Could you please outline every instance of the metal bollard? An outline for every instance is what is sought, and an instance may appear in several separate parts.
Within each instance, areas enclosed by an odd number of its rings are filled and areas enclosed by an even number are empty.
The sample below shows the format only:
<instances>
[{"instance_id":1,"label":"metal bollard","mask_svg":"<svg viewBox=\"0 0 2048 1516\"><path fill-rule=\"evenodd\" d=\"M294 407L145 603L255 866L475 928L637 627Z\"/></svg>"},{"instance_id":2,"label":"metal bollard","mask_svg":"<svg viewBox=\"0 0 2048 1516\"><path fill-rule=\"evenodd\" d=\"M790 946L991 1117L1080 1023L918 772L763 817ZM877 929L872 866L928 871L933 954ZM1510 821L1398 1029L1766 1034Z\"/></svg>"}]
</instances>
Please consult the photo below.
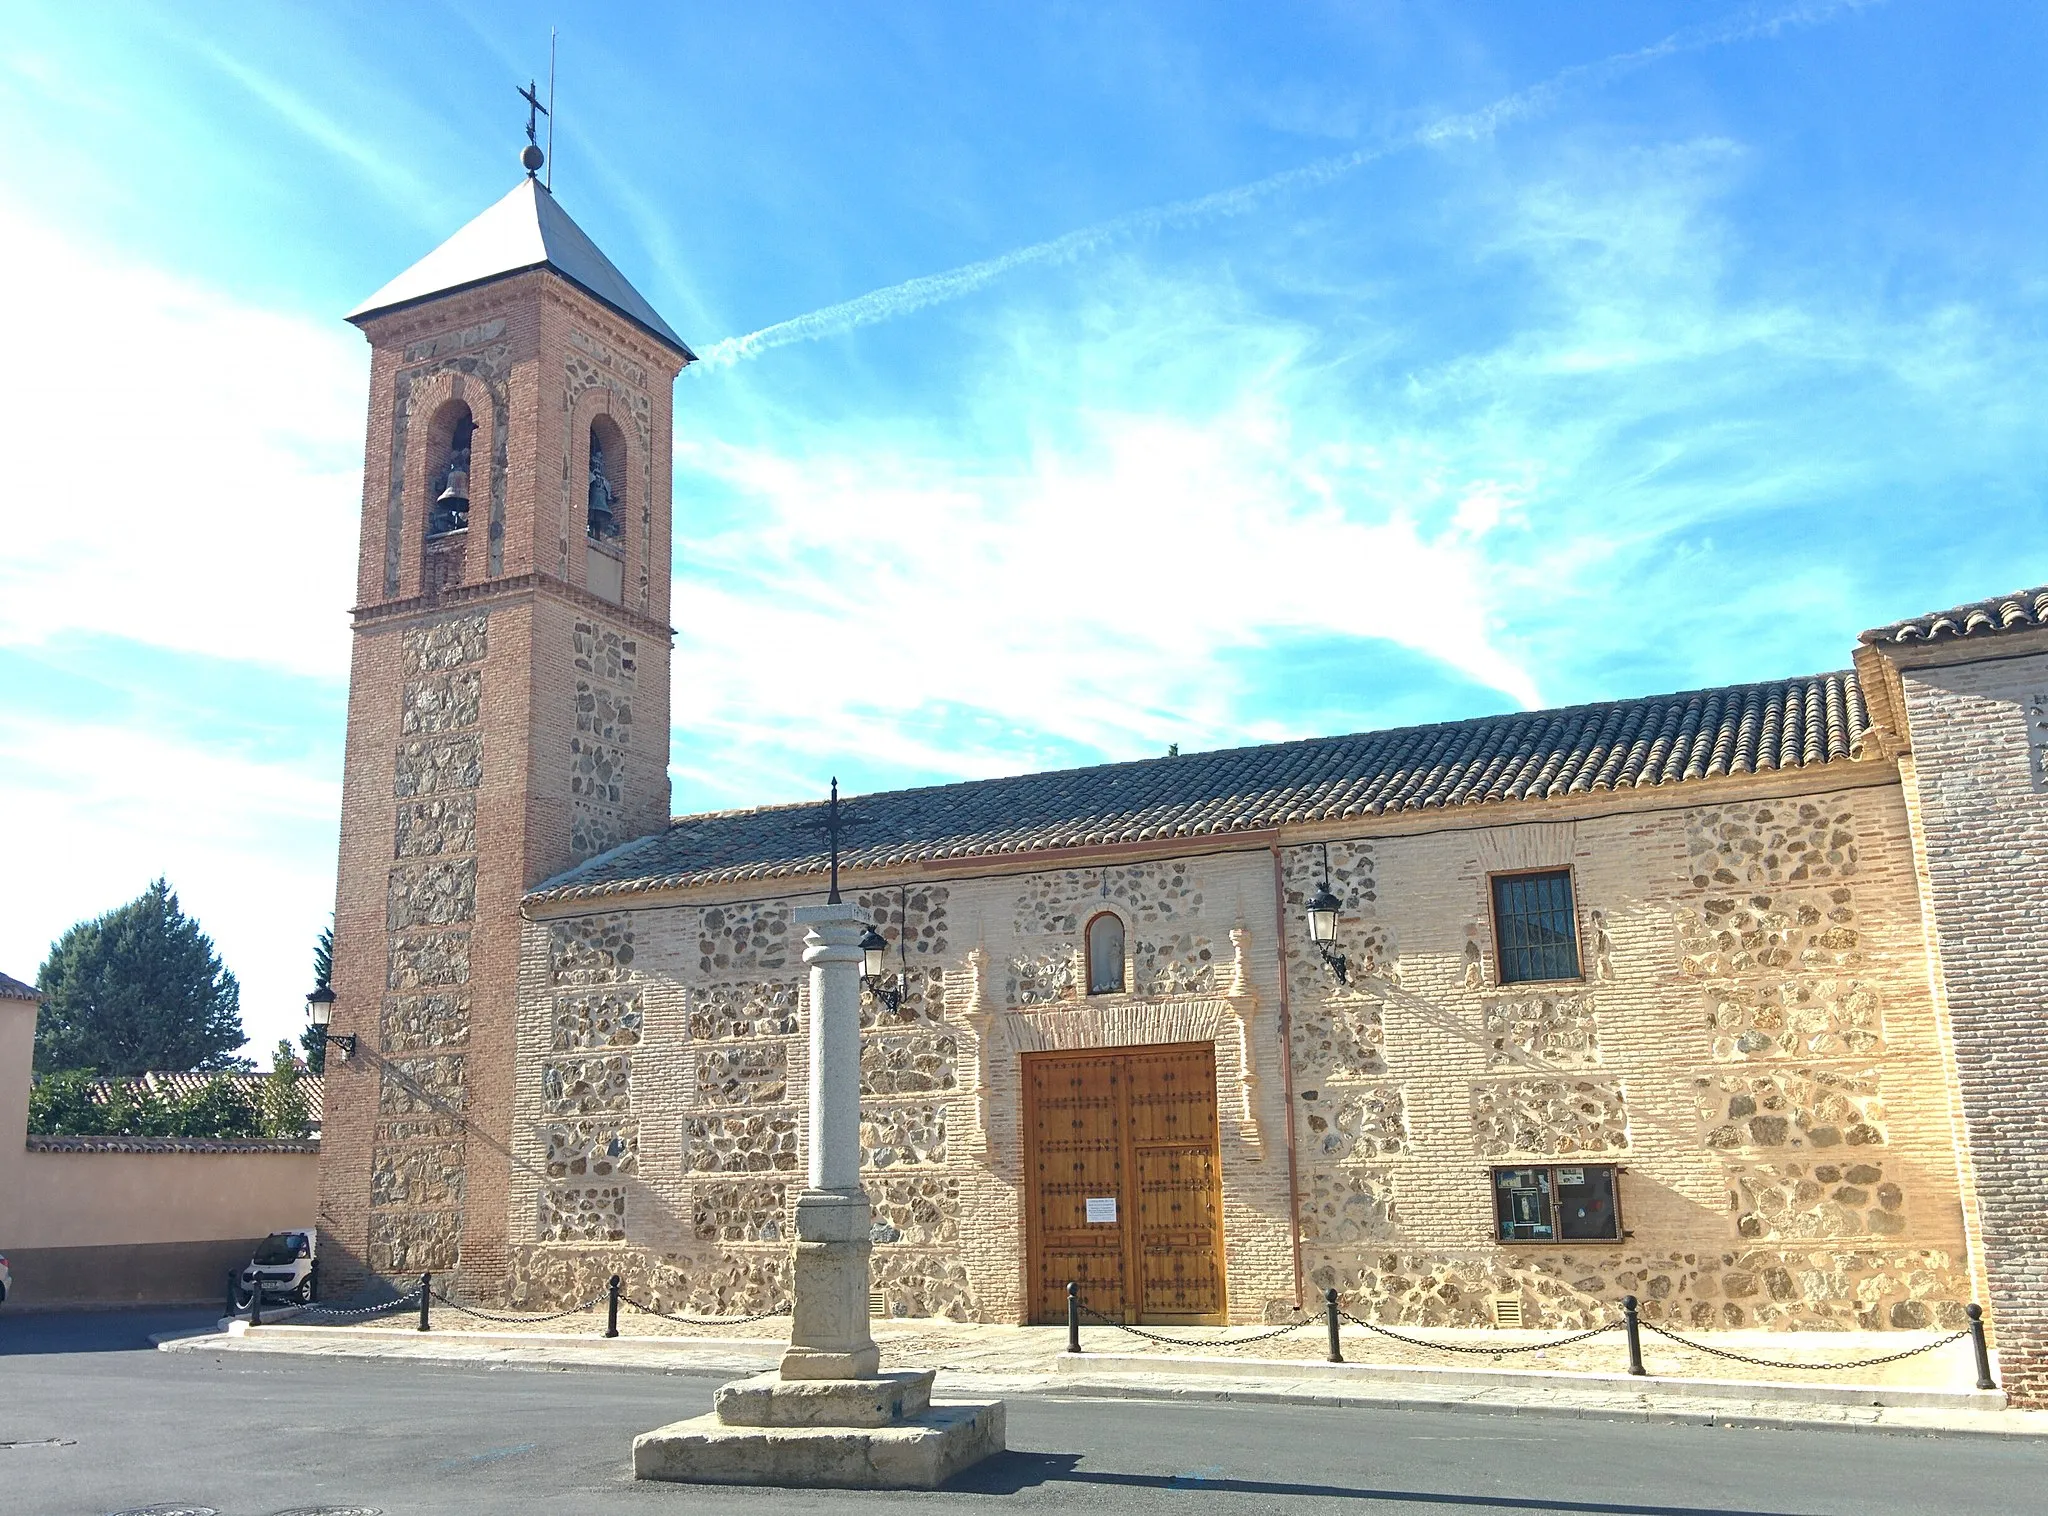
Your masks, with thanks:
<instances>
[{"instance_id":1,"label":"metal bollard","mask_svg":"<svg viewBox=\"0 0 2048 1516\"><path fill-rule=\"evenodd\" d=\"M249 1325L253 1328L262 1325L261 1308L264 1291L264 1280L259 1276L255 1280L252 1286L250 1306Z\"/></svg>"},{"instance_id":2,"label":"metal bollard","mask_svg":"<svg viewBox=\"0 0 2048 1516\"><path fill-rule=\"evenodd\" d=\"M1966 1306L1977 1374L1976 1388L1980 1390L1992 1390L1997 1388L1991 1370L1983 1320L1983 1308L1974 1302Z\"/></svg>"},{"instance_id":3,"label":"metal bollard","mask_svg":"<svg viewBox=\"0 0 2048 1516\"><path fill-rule=\"evenodd\" d=\"M1328 1340L1328 1350L1327 1361L1334 1363L1343 1363L1340 1342L1340 1320L1338 1291L1330 1287L1325 1293Z\"/></svg>"},{"instance_id":4,"label":"metal bollard","mask_svg":"<svg viewBox=\"0 0 2048 1516\"><path fill-rule=\"evenodd\" d=\"M230 1269L227 1276L226 1308L224 1315L231 1318L239 1313L237 1298L238 1270Z\"/></svg>"},{"instance_id":5,"label":"metal bollard","mask_svg":"<svg viewBox=\"0 0 2048 1516\"><path fill-rule=\"evenodd\" d=\"M419 1314L417 1330L424 1332L430 1331L430 1304L432 1292L432 1276L430 1272L422 1274L419 1287L420 1291Z\"/></svg>"},{"instance_id":6,"label":"metal bollard","mask_svg":"<svg viewBox=\"0 0 2048 1516\"><path fill-rule=\"evenodd\" d=\"M621 1277L615 1273L609 1277L608 1288L608 1307L607 1326L604 1334L606 1338L618 1338L618 1317L621 1293Z\"/></svg>"},{"instance_id":7,"label":"metal bollard","mask_svg":"<svg viewBox=\"0 0 2048 1516\"><path fill-rule=\"evenodd\" d=\"M1068 1336L1067 1351L1078 1355L1082 1350L1080 1340L1080 1304L1077 1283L1070 1281L1066 1287L1067 1297L1067 1320Z\"/></svg>"},{"instance_id":8,"label":"metal bollard","mask_svg":"<svg viewBox=\"0 0 2048 1516\"><path fill-rule=\"evenodd\" d=\"M1624 1311L1629 1360L1628 1373L1635 1376L1646 1376L1646 1371L1642 1358L1638 1299L1632 1295L1625 1295L1622 1302Z\"/></svg>"}]
</instances>

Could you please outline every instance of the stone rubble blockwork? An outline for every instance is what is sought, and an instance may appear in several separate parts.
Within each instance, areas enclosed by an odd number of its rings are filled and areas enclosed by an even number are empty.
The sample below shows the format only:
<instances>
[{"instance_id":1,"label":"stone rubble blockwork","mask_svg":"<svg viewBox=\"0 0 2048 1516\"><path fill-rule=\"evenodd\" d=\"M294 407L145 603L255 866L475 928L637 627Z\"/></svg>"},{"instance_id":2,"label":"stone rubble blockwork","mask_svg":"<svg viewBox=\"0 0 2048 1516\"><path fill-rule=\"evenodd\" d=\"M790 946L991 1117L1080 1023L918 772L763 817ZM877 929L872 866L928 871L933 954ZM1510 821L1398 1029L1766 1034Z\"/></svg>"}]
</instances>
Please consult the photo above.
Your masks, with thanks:
<instances>
[{"instance_id":1,"label":"stone rubble blockwork","mask_svg":"<svg viewBox=\"0 0 2048 1516\"><path fill-rule=\"evenodd\" d=\"M396 854L400 858L415 858L473 852L475 848L475 799L473 795L456 795L403 805L398 809Z\"/></svg>"},{"instance_id":2,"label":"stone rubble blockwork","mask_svg":"<svg viewBox=\"0 0 2048 1516\"><path fill-rule=\"evenodd\" d=\"M1410 1151L1402 1087L1392 1083L1301 1090L1307 1139L1304 1145L1311 1154L1337 1162L1394 1155Z\"/></svg>"},{"instance_id":3,"label":"stone rubble blockwork","mask_svg":"<svg viewBox=\"0 0 2048 1516\"><path fill-rule=\"evenodd\" d=\"M379 1025L381 1046L387 1054L412 1053L462 1047L468 1040L471 1009L470 995L464 989L423 994L386 996Z\"/></svg>"},{"instance_id":4,"label":"stone rubble blockwork","mask_svg":"<svg viewBox=\"0 0 2048 1516\"><path fill-rule=\"evenodd\" d=\"M396 991L409 991L468 984L470 977L470 933L462 931L441 932L395 932L390 939L389 989Z\"/></svg>"},{"instance_id":5,"label":"stone rubble blockwork","mask_svg":"<svg viewBox=\"0 0 2048 1516\"><path fill-rule=\"evenodd\" d=\"M1854 811L1844 798L1818 797L1811 799L1736 804L1698 809L1688 817L1687 852L1692 885L1703 890L1777 886L1813 880L1844 879L1857 873L1858 849Z\"/></svg>"},{"instance_id":6,"label":"stone rubble blockwork","mask_svg":"<svg viewBox=\"0 0 2048 1516\"><path fill-rule=\"evenodd\" d=\"M543 1130L546 1172L550 1180L601 1178L638 1172L638 1131L636 1123L599 1120L572 1120L549 1123Z\"/></svg>"},{"instance_id":7,"label":"stone rubble blockwork","mask_svg":"<svg viewBox=\"0 0 2048 1516\"><path fill-rule=\"evenodd\" d=\"M1482 1010L1488 1042L1489 1067L1497 1069L1527 1068L1576 1069L1599 1067L1601 1061L1594 996L1589 993L1549 993L1487 999Z\"/></svg>"},{"instance_id":8,"label":"stone rubble blockwork","mask_svg":"<svg viewBox=\"0 0 2048 1516\"><path fill-rule=\"evenodd\" d=\"M1885 1252L1832 1248L1804 1252L1743 1249L1714 1253L1652 1253L1631 1248L1465 1251L1462 1256L1381 1251L1352 1255L1346 1264L1318 1263L1307 1275L1313 1289L1337 1289L1348 1311L1392 1324L1471 1327L1491 1325L1494 1296L1514 1296L1522 1303L1525 1321L1545 1330L1584 1330L1618 1320L1621 1296L1637 1294L1644 1319L1680 1329L1779 1329L1813 1331L1957 1329L1966 1324L1967 1272L1952 1255L1938 1251Z\"/></svg>"},{"instance_id":9,"label":"stone rubble blockwork","mask_svg":"<svg viewBox=\"0 0 2048 1516\"><path fill-rule=\"evenodd\" d=\"M689 1035L698 1041L710 1041L795 1036L798 1030L799 983L793 979L764 982L723 982L706 985L692 993Z\"/></svg>"},{"instance_id":10,"label":"stone rubble blockwork","mask_svg":"<svg viewBox=\"0 0 2048 1516\"><path fill-rule=\"evenodd\" d=\"M778 1044L706 1049L697 1055L697 1095L700 1103L707 1106L780 1106L789 1100L787 1046Z\"/></svg>"},{"instance_id":11,"label":"stone rubble blockwork","mask_svg":"<svg viewBox=\"0 0 2048 1516\"><path fill-rule=\"evenodd\" d=\"M1884 1114L1877 1071L1795 1066L1766 1073L1724 1073L1695 1079L1700 1118L1706 1127L1704 1144L1713 1150L1859 1147L1884 1143Z\"/></svg>"},{"instance_id":12,"label":"stone rubble blockwork","mask_svg":"<svg viewBox=\"0 0 2048 1516\"><path fill-rule=\"evenodd\" d=\"M1580 1157L1622 1153L1629 1148L1628 1117L1621 1089L1613 1083L1581 1079L1545 1078L1511 1078L1475 1084L1471 1092L1471 1120L1476 1153L1492 1159L1528 1156Z\"/></svg>"},{"instance_id":13,"label":"stone rubble blockwork","mask_svg":"<svg viewBox=\"0 0 2048 1516\"><path fill-rule=\"evenodd\" d=\"M793 948L788 906L739 905L707 908L702 914L699 970L706 974L795 968L800 958L800 947Z\"/></svg>"},{"instance_id":14,"label":"stone rubble blockwork","mask_svg":"<svg viewBox=\"0 0 2048 1516\"><path fill-rule=\"evenodd\" d=\"M871 1106L863 1112L860 1128L863 1168L884 1169L905 1165L945 1164L946 1160L946 1107L941 1105L900 1105Z\"/></svg>"},{"instance_id":15,"label":"stone rubble blockwork","mask_svg":"<svg viewBox=\"0 0 2048 1516\"><path fill-rule=\"evenodd\" d=\"M692 1232L699 1241L717 1243L776 1243L795 1236L790 1221L792 1190L790 1181L703 1182L693 1186Z\"/></svg>"},{"instance_id":16,"label":"stone rubble blockwork","mask_svg":"<svg viewBox=\"0 0 2048 1516\"><path fill-rule=\"evenodd\" d=\"M794 1173L799 1169L798 1120L792 1112L739 1116L691 1117L685 1120L682 1166L685 1172L706 1174L777 1171Z\"/></svg>"},{"instance_id":17,"label":"stone rubble blockwork","mask_svg":"<svg viewBox=\"0 0 2048 1516\"><path fill-rule=\"evenodd\" d=\"M590 1049L635 1046L641 1041L644 1013L639 992L598 991L556 995L552 1050L563 1053Z\"/></svg>"},{"instance_id":18,"label":"stone rubble blockwork","mask_svg":"<svg viewBox=\"0 0 2048 1516\"><path fill-rule=\"evenodd\" d=\"M1901 1235L1906 1229L1903 1194L1898 1184L1885 1181L1882 1161L1853 1159L1838 1163L1794 1163L1731 1168L1730 1208L1736 1215L1738 1234L1746 1239L1768 1240Z\"/></svg>"},{"instance_id":19,"label":"stone rubble blockwork","mask_svg":"<svg viewBox=\"0 0 2048 1516\"><path fill-rule=\"evenodd\" d=\"M546 1242L617 1242L625 1239L626 1194L622 1185L551 1188L542 1192L539 1220L540 1241Z\"/></svg>"},{"instance_id":20,"label":"stone rubble blockwork","mask_svg":"<svg viewBox=\"0 0 2048 1516\"><path fill-rule=\"evenodd\" d=\"M1780 979L1765 983L1727 983L1711 985L1705 990L1706 1022L1713 1034L1712 1053L1717 1060L1737 1061L1784 1056L1865 1056L1883 1051L1882 1004L1874 981L1825 977Z\"/></svg>"}]
</instances>

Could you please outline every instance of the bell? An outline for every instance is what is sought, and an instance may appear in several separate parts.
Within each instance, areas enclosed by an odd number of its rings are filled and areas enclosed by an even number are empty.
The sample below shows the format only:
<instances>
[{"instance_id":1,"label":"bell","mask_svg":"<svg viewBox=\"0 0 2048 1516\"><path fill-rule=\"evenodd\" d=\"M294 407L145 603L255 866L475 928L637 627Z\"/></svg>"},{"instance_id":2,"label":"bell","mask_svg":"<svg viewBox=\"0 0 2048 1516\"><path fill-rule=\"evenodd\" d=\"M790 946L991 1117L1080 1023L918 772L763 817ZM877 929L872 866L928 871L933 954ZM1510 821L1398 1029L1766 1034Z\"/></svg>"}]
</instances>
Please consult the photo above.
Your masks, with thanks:
<instances>
[{"instance_id":1,"label":"bell","mask_svg":"<svg viewBox=\"0 0 2048 1516\"><path fill-rule=\"evenodd\" d=\"M466 528L469 505L467 494L467 472L460 468L452 468L448 473L446 485L434 502L429 522L429 535L436 535Z\"/></svg>"}]
</instances>

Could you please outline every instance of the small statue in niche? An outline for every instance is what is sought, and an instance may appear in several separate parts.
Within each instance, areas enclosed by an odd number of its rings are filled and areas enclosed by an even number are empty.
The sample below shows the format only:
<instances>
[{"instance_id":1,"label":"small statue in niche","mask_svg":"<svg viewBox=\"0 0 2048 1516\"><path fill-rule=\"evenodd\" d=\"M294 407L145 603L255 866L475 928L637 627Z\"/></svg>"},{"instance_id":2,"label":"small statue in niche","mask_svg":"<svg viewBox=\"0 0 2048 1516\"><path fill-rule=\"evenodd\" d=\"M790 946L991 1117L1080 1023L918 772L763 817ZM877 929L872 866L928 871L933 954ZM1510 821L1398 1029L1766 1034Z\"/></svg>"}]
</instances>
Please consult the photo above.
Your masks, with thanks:
<instances>
[{"instance_id":1,"label":"small statue in niche","mask_svg":"<svg viewBox=\"0 0 2048 1516\"><path fill-rule=\"evenodd\" d=\"M466 413L456 424L452 432L450 449L428 523L429 536L466 529L469 509L468 482L474 422Z\"/></svg>"},{"instance_id":2,"label":"small statue in niche","mask_svg":"<svg viewBox=\"0 0 2048 1516\"><path fill-rule=\"evenodd\" d=\"M617 538L622 530L614 508L617 501L617 492L609 480L602 440L594 428L590 440L588 479L588 536L597 539Z\"/></svg>"}]
</instances>

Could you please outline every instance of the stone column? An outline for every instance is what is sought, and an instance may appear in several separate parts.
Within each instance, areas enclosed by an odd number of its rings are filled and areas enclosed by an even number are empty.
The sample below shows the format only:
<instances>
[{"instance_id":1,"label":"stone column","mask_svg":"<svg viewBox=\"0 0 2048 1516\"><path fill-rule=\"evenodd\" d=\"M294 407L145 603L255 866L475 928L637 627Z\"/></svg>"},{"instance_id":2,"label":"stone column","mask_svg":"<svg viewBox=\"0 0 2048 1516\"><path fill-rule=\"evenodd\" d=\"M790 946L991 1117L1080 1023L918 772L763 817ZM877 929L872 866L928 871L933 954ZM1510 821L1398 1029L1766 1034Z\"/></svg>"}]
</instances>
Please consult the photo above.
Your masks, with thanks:
<instances>
[{"instance_id":1,"label":"stone column","mask_svg":"<svg viewBox=\"0 0 2048 1516\"><path fill-rule=\"evenodd\" d=\"M879 1372L879 1351L869 1333L870 1208L859 1181L859 975L864 921L851 904L837 903L795 909L795 923L806 928L804 959L810 970L809 1183L797 1202L792 1337L780 1369L783 1379L829 1380L871 1377Z\"/></svg>"}]
</instances>

